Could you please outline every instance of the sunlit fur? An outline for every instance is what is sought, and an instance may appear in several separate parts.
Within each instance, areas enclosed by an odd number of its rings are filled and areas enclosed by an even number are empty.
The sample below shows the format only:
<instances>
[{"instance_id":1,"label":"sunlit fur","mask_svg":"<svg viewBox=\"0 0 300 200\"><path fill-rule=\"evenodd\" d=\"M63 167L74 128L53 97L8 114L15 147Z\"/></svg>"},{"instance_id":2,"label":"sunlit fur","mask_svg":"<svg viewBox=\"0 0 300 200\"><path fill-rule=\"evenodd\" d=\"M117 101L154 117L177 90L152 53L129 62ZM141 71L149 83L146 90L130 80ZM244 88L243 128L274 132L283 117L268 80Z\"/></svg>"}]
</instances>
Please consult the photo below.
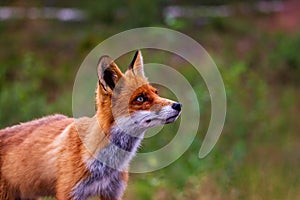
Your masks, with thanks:
<instances>
[{"instance_id":1,"label":"sunlit fur","mask_svg":"<svg viewBox=\"0 0 300 200\"><path fill-rule=\"evenodd\" d=\"M102 57L98 64L98 76L99 82L96 92L96 115L91 118L86 117L75 119L60 115L54 115L0 130L0 200L23 199L36 199L42 196L54 196L59 200L71 199L82 200L96 195L103 200L116 200L121 199L127 184L129 163L137 151L146 129L155 126L175 121L181 112L172 108L173 101L159 97L155 88L149 84L144 74L142 56L138 50L128 70L123 74L112 60L107 56ZM140 102L136 100L141 94L147 101Z\"/></svg>"}]
</instances>

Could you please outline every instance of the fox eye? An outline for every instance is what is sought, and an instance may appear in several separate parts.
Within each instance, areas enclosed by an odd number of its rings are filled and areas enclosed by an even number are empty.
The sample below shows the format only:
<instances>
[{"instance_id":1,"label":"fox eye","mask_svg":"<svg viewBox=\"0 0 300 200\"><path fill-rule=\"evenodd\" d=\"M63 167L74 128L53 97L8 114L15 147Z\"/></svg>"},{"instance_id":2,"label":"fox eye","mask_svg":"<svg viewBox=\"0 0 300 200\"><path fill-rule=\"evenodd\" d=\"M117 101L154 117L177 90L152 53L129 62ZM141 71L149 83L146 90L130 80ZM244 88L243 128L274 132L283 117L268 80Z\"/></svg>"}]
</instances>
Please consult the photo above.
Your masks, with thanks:
<instances>
[{"instance_id":1,"label":"fox eye","mask_svg":"<svg viewBox=\"0 0 300 200\"><path fill-rule=\"evenodd\" d=\"M136 98L136 101L139 102L144 102L144 98L141 96L140 96Z\"/></svg>"},{"instance_id":2,"label":"fox eye","mask_svg":"<svg viewBox=\"0 0 300 200\"><path fill-rule=\"evenodd\" d=\"M143 95L138 95L140 96L136 97L135 101L136 101L140 103L147 101L147 97L146 97Z\"/></svg>"}]
</instances>

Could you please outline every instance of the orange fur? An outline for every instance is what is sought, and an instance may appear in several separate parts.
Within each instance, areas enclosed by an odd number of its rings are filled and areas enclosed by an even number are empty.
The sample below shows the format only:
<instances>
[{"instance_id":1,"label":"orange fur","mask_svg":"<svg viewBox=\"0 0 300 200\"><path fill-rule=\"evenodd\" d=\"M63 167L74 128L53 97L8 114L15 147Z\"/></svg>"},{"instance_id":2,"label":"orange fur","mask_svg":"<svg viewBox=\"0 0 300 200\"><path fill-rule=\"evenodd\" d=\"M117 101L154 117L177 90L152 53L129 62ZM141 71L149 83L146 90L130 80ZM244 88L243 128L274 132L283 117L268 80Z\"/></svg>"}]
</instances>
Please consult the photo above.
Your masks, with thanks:
<instances>
[{"instance_id":1,"label":"orange fur","mask_svg":"<svg viewBox=\"0 0 300 200\"><path fill-rule=\"evenodd\" d=\"M55 115L19 125L9 128L0 131L1 145L1 175L1 181L0 183L3 190L11 191L7 199L26 194L35 198L34 191L40 191L40 195L49 194L55 194L55 185L52 183L56 180L50 181L48 176L55 172L56 169L51 166L47 165L47 160L52 158L46 154L52 150L50 145L54 138L58 136L66 126L73 122L71 121L73 120L60 115ZM9 183L5 187L4 180L9 180ZM1 196L4 191L0 191L0 199L5 198Z\"/></svg>"}]
</instances>

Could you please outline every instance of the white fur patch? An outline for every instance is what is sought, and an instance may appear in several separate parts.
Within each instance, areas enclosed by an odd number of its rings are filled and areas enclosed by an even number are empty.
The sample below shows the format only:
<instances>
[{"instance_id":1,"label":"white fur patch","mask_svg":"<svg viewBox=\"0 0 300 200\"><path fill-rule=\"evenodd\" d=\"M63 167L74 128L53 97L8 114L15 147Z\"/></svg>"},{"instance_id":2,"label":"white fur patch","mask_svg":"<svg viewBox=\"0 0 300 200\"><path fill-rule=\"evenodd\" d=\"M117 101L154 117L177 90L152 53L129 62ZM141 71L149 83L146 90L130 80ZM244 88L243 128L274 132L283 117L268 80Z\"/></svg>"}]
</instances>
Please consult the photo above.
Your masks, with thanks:
<instances>
[{"instance_id":1,"label":"white fur patch","mask_svg":"<svg viewBox=\"0 0 300 200\"><path fill-rule=\"evenodd\" d=\"M145 131L146 129L164 124L165 124L170 117L174 117L174 121L179 116L180 112L179 112L174 109L173 109L171 105L167 105L167 106L162 107L162 109L158 112L145 110L137 111L132 115L129 117L122 117L116 120L116 122L120 129L124 130L130 134L137 132L139 130Z\"/></svg>"}]
</instances>

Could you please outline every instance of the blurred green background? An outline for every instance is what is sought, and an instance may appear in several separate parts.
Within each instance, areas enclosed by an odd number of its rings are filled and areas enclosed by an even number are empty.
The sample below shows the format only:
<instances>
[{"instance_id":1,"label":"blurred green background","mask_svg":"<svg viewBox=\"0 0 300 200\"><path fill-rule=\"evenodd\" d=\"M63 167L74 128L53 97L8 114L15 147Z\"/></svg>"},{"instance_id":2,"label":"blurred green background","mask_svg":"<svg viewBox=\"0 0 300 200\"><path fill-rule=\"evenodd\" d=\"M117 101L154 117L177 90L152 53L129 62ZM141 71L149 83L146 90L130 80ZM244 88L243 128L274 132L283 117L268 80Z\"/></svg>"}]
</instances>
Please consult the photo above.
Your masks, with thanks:
<instances>
[{"instance_id":1,"label":"blurred green background","mask_svg":"<svg viewBox=\"0 0 300 200\"><path fill-rule=\"evenodd\" d=\"M1 0L0 8L0 128L54 113L61 113L72 116L72 88L76 73L85 56L100 42L113 35L128 29L144 26L155 26L171 28L183 32L198 41L210 54L218 66L224 81L228 98L227 117L222 135L212 152L204 159L198 159L198 152L210 119L210 101L208 92L202 79L188 64L167 53L148 50L143 50L145 62L154 62L172 65L188 78L197 93L201 111L201 127L193 143L180 159L164 169L155 172L143 174L132 174L124 199L141 199L145 200L176 199L184 200L191 199L207 200L248 199L258 200L271 199L297 199L300 195L300 125L298 115L300 111L300 26L299 1L244 1L225 0L209 1L149 0L71 1L47 0L41 1ZM144 141L142 151L159 148L172 139L176 124L165 127L163 133ZM162 89L161 96L168 96L168 91Z\"/></svg>"}]
</instances>

